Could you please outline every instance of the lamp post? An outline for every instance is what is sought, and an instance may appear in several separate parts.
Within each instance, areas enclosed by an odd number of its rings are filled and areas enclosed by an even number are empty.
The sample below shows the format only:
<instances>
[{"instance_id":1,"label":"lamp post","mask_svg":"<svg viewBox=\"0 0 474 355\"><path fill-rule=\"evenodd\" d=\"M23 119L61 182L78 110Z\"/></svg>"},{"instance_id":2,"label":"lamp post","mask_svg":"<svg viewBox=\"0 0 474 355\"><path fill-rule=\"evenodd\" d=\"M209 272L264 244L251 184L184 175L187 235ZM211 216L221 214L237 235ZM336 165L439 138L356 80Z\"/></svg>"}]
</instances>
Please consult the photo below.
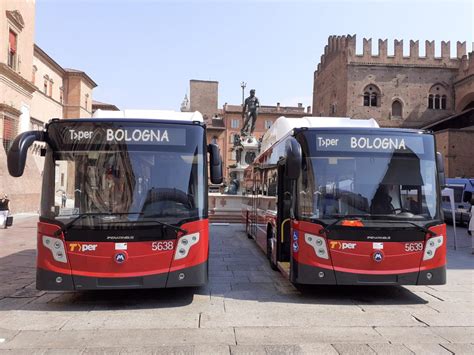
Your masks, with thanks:
<instances>
[{"instance_id":1,"label":"lamp post","mask_svg":"<svg viewBox=\"0 0 474 355\"><path fill-rule=\"evenodd\" d=\"M240 85L242 89L242 107L244 104L245 97L244 99L245 94L244 92L245 90L245 88L247 84L246 82L242 81Z\"/></svg>"}]
</instances>

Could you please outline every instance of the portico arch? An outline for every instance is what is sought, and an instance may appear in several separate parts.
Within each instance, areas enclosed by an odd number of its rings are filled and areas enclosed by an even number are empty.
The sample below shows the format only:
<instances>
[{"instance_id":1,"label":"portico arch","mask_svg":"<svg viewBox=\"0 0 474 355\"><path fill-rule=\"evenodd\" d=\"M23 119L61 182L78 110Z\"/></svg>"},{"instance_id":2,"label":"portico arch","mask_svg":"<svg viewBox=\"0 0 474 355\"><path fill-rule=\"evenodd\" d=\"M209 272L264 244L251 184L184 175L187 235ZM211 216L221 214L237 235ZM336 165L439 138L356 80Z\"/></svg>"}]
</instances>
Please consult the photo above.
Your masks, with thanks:
<instances>
[{"instance_id":1,"label":"portico arch","mask_svg":"<svg viewBox=\"0 0 474 355\"><path fill-rule=\"evenodd\" d=\"M458 113L470 108L474 108L474 92L469 92L462 97L458 100L456 100L456 107L455 111Z\"/></svg>"}]
</instances>

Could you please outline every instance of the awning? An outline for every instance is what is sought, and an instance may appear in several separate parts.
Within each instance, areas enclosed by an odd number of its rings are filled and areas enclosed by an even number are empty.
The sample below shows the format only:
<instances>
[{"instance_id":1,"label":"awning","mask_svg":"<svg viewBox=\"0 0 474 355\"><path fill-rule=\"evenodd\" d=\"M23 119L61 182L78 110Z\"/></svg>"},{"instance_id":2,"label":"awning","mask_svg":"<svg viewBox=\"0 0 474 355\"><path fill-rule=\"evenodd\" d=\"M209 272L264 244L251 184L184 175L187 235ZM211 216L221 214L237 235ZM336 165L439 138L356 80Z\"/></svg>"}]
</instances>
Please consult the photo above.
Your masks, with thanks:
<instances>
[{"instance_id":1,"label":"awning","mask_svg":"<svg viewBox=\"0 0 474 355\"><path fill-rule=\"evenodd\" d=\"M423 129L427 129L435 131L439 131L445 129L453 128L456 129L460 129L474 126L474 108L471 108L459 113L434 122L432 122L427 125L422 127Z\"/></svg>"}]
</instances>

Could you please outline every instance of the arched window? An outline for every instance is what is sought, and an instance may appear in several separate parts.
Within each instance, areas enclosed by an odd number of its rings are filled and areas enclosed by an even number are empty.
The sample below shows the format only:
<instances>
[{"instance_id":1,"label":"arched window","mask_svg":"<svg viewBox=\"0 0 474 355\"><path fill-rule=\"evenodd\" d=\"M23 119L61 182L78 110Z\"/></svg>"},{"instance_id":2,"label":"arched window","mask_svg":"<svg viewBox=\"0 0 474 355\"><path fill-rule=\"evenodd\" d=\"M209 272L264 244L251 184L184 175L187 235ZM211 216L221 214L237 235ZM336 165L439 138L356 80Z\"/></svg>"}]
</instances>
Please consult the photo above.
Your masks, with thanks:
<instances>
[{"instance_id":1,"label":"arched window","mask_svg":"<svg viewBox=\"0 0 474 355\"><path fill-rule=\"evenodd\" d=\"M364 92L363 105L369 107L375 107L379 106L380 102L379 103L380 97L380 91L377 86L376 86L372 84L367 86L364 90Z\"/></svg>"},{"instance_id":2,"label":"arched window","mask_svg":"<svg viewBox=\"0 0 474 355\"><path fill-rule=\"evenodd\" d=\"M431 93L428 98L428 107L429 109L433 109L434 107L434 97Z\"/></svg>"},{"instance_id":3,"label":"arched window","mask_svg":"<svg viewBox=\"0 0 474 355\"><path fill-rule=\"evenodd\" d=\"M392 104L392 118L402 118L402 103L398 100L394 100Z\"/></svg>"},{"instance_id":4,"label":"arched window","mask_svg":"<svg viewBox=\"0 0 474 355\"><path fill-rule=\"evenodd\" d=\"M432 86L429 91L428 98L428 109L441 110L446 110L448 106L447 98L448 96L448 91L446 86L442 84L439 83Z\"/></svg>"}]
</instances>

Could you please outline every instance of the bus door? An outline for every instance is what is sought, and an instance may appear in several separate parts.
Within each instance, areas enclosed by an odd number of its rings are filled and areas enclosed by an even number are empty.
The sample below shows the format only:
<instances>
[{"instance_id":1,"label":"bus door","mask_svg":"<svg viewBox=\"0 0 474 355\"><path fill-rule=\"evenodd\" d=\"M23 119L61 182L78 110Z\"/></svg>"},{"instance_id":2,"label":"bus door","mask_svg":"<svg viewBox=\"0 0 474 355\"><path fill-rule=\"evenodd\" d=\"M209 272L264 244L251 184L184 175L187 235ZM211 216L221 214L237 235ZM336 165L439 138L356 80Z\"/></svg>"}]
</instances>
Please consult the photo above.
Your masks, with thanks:
<instances>
[{"instance_id":1,"label":"bus door","mask_svg":"<svg viewBox=\"0 0 474 355\"><path fill-rule=\"evenodd\" d=\"M292 185L291 180L285 178L285 164L279 162L278 166L277 193L277 252L278 261L290 261L290 250L291 240L290 236L291 222L291 216L290 212L292 204Z\"/></svg>"},{"instance_id":2,"label":"bus door","mask_svg":"<svg viewBox=\"0 0 474 355\"><path fill-rule=\"evenodd\" d=\"M253 194L252 198L251 221L251 228L250 226L251 236L252 234L256 240L257 236L257 204L258 194L257 177L257 173L258 173L257 169L254 169L253 174L253 185L252 194Z\"/></svg>"}]
</instances>

